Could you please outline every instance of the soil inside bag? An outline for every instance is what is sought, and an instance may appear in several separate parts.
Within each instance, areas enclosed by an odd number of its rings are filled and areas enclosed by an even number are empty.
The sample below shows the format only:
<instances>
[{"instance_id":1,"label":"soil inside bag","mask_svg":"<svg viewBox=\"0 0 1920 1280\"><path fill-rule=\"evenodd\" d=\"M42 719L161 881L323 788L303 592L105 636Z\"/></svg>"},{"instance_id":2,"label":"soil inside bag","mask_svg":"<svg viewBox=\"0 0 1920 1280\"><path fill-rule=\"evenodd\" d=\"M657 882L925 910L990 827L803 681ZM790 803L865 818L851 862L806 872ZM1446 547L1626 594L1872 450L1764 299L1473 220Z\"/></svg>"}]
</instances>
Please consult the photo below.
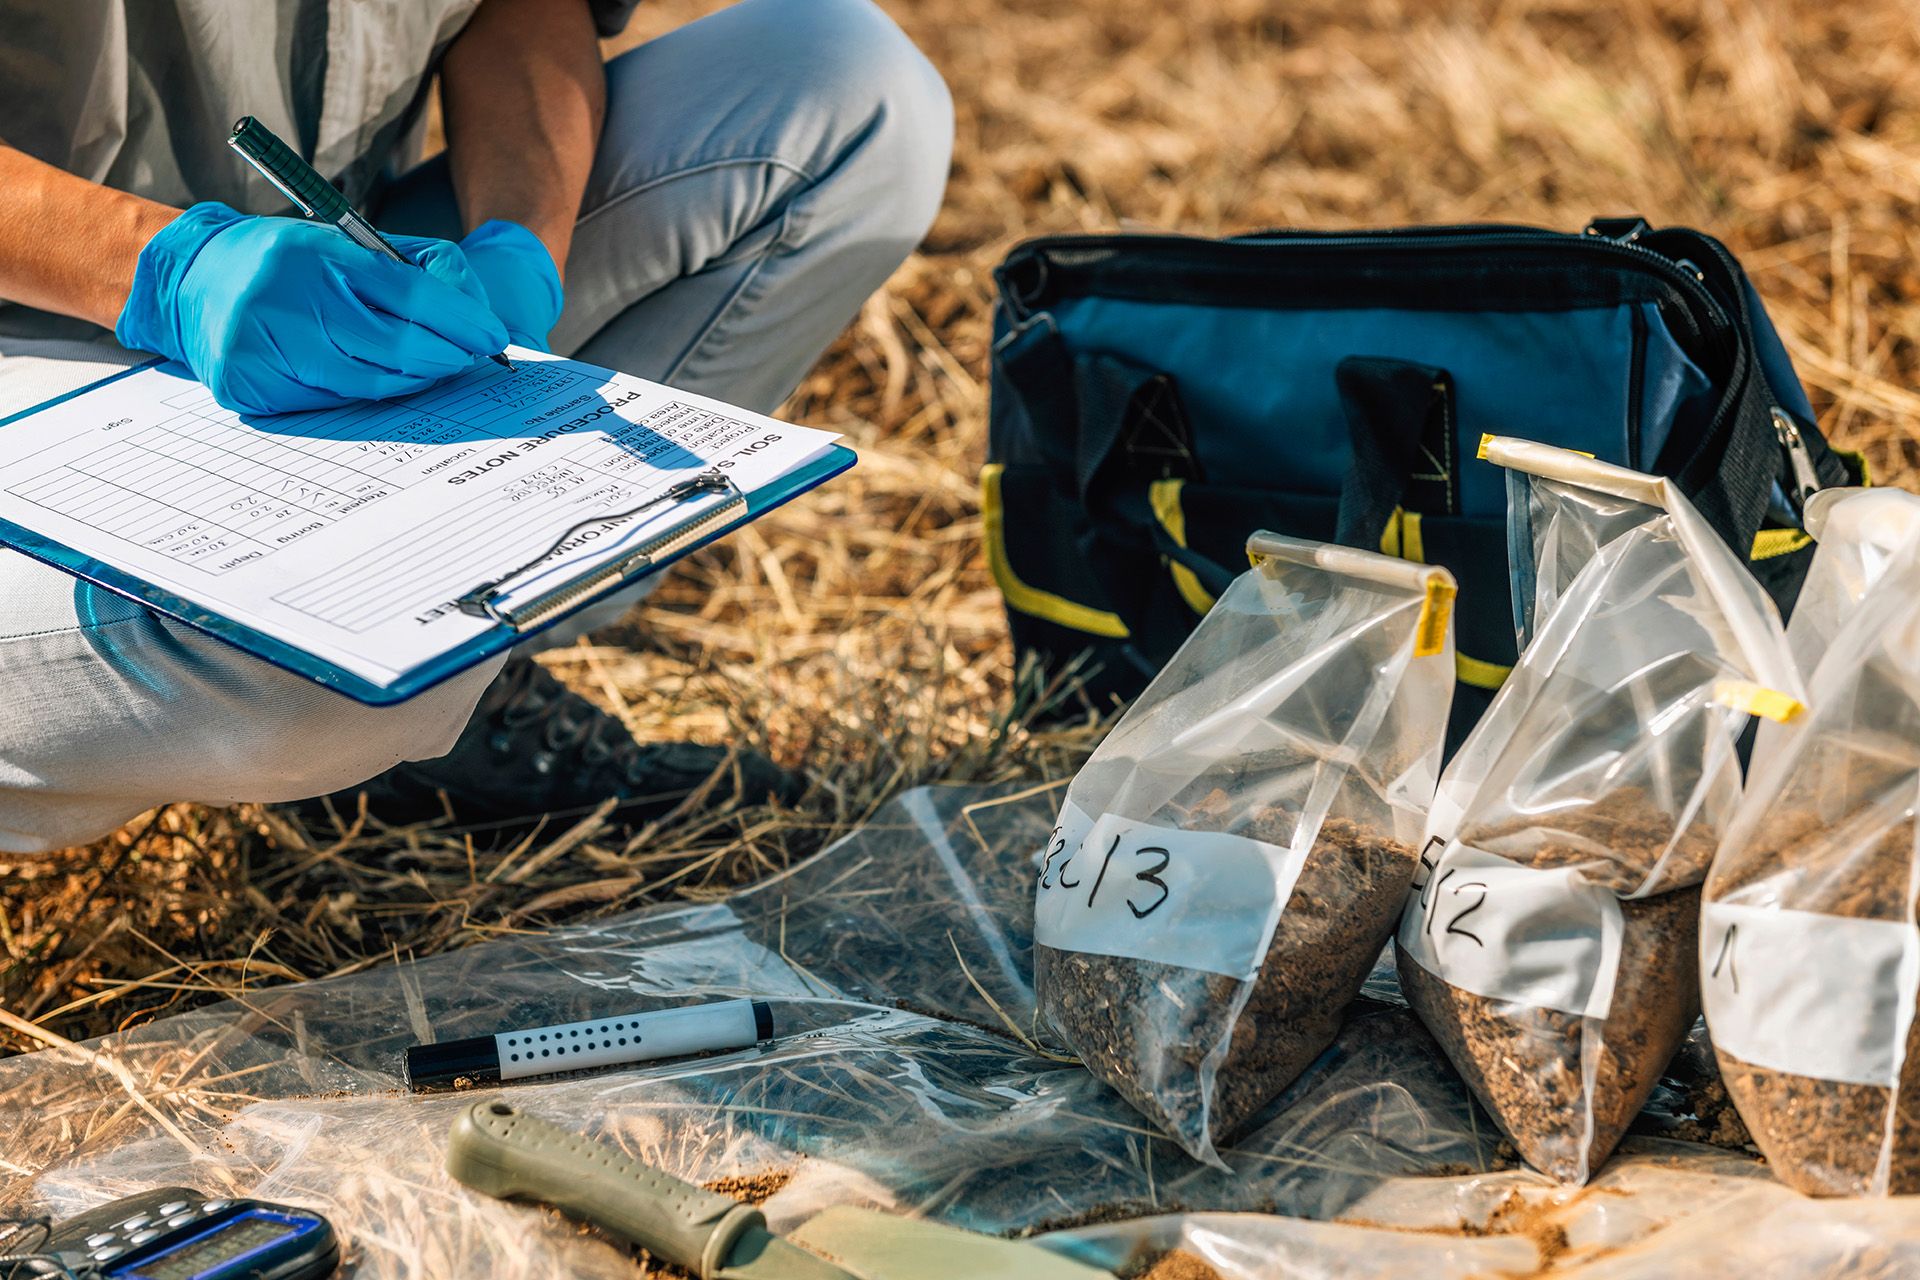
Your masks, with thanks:
<instances>
[{"instance_id":1,"label":"soil inside bag","mask_svg":"<svg viewBox=\"0 0 1920 1280\"><path fill-rule=\"evenodd\" d=\"M1454 987L1402 954L1398 963L1402 992L1528 1164L1564 1181L1581 1181L1608 1157L1644 1104L1699 1012L1697 947L1700 891L1697 885L1621 902L1622 939L1611 1004L1604 1020L1491 998ZM1579 865L1587 878L1622 893L1641 881L1669 843L1673 821L1649 803L1643 792L1629 787L1579 813L1555 815L1551 824L1575 839L1552 839L1513 859L1541 869ZM1691 829L1681 837L1680 862L1705 861L1714 846L1710 834ZM1532 823L1466 833L1465 843L1503 853L1507 837Z\"/></svg>"},{"instance_id":2,"label":"soil inside bag","mask_svg":"<svg viewBox=\"0 0 1920 1280\"><path fill-rule=\"evenodd\" d=\"M1721 1046L1715 1048L1728 1092L1786 1182L1809 1194L1860 1195L1873 1193L1884 1154L1887 1195L1920 1193L1920 1015L1910 1025L1897 1088L1811 1077L1746 1062ZM1845 876L1823 876L1835 863L1833 825L1803 812L1762 831L1765 848L1745 850L1734 873L1714 885L1721 896L1758 881L1779 882L1781 887L1812 879L1823 882L1798 890L1818 892L1819 910L1834 915L1897 920L1903 911L1920 920L1920 903L1908 902L1915 833L1913 820L1897 823L1866 849L1855 849L1844 860Z\"/></svg>"},{"instance_id":3,"label":"soil inside bag","mask_svg":"<svg viewBox=\"0 0 1920 1280\"><path fill-rule=\"evenodd\" d=\"M1324 821L1282 911L1259 974L1252 982L1140 959L1055 950L1043 944L1035 945L1037 984L1050 992L1051 1019L1092 1071L1146 1115L1174 1134L1192 1130L1206 1113L1216 1139L1228 1137L1285 1087L1330 1044L1397 919L1414 874L1415 857L1411 847L1359 822L1331 817ZM1291 841L1296 819L1272 807L1255 814L1240 833L1269 844ZM1219 829L1213 816L1228 808L1225 792L1215 792L1189 811L1189 829ZM1202 1065L1230 1033L1231 1039L1215 1073L1210 1100L1201 1095ZM1163 1011L1161 1025L1142 1022L1143 1006Z\"/></svg>"}]
</instances>

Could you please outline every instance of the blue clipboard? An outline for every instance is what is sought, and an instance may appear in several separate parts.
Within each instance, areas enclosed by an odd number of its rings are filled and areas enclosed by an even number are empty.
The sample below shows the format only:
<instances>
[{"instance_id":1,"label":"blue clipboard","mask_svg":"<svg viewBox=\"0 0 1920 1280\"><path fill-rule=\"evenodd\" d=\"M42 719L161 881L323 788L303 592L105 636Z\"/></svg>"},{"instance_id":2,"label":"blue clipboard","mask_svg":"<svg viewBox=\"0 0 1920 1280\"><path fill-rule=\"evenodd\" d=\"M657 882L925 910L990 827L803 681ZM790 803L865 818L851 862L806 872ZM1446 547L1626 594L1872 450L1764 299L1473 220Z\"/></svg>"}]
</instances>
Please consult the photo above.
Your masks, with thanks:
<instances>
[{"instance_id":1,"label":"blue clipboard","mask_svg":"<svg viewBox=\"0 0 1920 1280\"><path fill-rule=\"evenodd\" d=\"M405 673L392 685L379 685L295 646L216 613L12 521L0 517L0 544L146 607L281 668L370 706L398 704L531 638L606 597L671 566L675 562L854 466L857 458L852 449L836 444L818 459L774 484L746 493L743 513L680 545L628 576L615 578L528 627L500 623L465 644ZM138 364L1 419L1 427L160 363L155 359Z\"/></svg>"}]
</instances>

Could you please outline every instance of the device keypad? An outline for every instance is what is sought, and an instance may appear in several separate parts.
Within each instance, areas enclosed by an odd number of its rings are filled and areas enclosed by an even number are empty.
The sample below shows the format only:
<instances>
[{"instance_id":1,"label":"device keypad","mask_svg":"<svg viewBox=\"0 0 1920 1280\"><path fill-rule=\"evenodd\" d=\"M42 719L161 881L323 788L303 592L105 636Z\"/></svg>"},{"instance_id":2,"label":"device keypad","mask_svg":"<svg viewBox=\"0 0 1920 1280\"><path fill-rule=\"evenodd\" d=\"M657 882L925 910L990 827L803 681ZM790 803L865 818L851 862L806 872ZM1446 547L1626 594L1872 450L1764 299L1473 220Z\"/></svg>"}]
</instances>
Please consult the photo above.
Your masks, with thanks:
<instances>
[{"instance_id":1,"label":"device keypad","mask_svg":"<svg viewBox=\"0 0 1920 1280\"><path fill-rule=\"evenodd\" d=\"M137 1213L85 1237L81 1243L91 1261L104 1264L158 1238L164 1233L220 1214L232 1206L234 1202L222 1199L195 1203L176 1199L161 1205L152 1211Z\"/></svg>"}]
</instances>

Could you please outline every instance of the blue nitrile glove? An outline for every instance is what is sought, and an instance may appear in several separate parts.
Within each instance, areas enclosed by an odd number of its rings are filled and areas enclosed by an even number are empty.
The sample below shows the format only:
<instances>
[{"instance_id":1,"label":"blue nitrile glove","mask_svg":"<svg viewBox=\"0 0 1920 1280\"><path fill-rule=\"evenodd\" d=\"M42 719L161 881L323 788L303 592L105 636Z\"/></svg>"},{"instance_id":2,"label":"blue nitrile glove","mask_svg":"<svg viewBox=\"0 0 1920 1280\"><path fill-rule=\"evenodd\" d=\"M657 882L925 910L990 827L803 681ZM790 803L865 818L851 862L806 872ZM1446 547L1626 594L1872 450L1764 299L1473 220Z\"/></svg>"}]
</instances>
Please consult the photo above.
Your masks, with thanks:
<instances>
[{"instance_id":1,"label":"blue nitrile glove","mask_svg":"<svg viewBox=\"0 0 1920 1280\"><path fill-rule=\"evenodd\" d=\"M515 344L549 352L548 337L563 307L563 289L558 270L544 242L523 226L509 221L490 219L458 242L468 264L484 285L489 306L507 326Z\"/></svg>"},{"instance_id":2,"label":"blue nitrile glove","mask_svg":"<svg viewBox=\"0 0 1920 1280\"><path fill-rule=\"evenodd\" d=\"M116 325L115 337L126 346L184 362L224 406L245 413L276 413L400 396L425 388L503 349L509 337L457 246L441 241L409 243L422 265L402 264L360 246L334 227L291 218L247 216L215 201L194 205L153 237L139 256L130 294Z\"/></svg>"}]
</instances>

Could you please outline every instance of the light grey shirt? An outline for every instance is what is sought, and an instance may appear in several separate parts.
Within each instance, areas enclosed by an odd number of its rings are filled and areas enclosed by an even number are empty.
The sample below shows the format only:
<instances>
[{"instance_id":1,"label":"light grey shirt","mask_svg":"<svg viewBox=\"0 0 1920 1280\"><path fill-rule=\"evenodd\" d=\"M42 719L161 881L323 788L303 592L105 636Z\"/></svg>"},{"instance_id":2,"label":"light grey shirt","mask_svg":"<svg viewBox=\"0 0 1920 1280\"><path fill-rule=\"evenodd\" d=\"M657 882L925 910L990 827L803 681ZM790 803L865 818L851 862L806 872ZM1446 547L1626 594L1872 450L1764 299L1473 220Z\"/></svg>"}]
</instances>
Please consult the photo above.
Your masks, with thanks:
<instances>
[{"instance_id":1,"label":"light grey shirt","mask_svg":"<svg viewBox=\"0 0 1920 1280\"><path fill-rule=\"evenodd\" d=\"M470 18L480 0L0 0L0 141L84 178L180 207L211 198L257 214L285 210L286 200L225 145L235 119L252 114L295 148L360 205L391 166L417 156L428 87L439 55ZM602 35L618 32L639 0L589 0ZM48 317L0 304L0 332L48 332Z\"/></svg>"}]
</instances>

